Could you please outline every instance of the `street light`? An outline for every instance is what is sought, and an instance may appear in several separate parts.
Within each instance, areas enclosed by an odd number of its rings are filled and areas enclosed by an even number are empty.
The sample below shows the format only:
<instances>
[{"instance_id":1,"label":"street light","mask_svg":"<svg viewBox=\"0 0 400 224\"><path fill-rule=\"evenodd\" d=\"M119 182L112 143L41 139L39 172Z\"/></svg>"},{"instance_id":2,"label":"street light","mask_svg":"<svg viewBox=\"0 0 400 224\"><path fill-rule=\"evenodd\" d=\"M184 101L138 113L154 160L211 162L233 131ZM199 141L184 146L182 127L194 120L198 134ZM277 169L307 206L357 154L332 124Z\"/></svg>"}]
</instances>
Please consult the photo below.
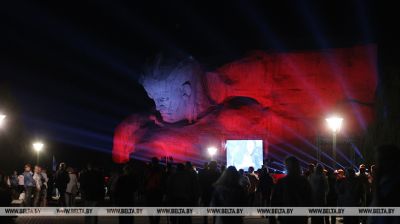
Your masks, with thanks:
<instances>
[{"instance_id":1,"label":"street light","mask_svg":"<svg viewBox=\"0 0 400 224\"><path fill-rule=\"evenodd\" d=\"M0 114L0 127L2 127L4 123L4 121L6 117L6 115L2 114Z\"/></svg>"},{"instance_id":2,"label":"street light","mask_svg":"<svg viewBox=\"0 0 400 224\"><path fill-rule=\"evenodd\" d=\"M37 153L37 161L36 163L38 166L39 162L39 155L41 150L42 152L42 148L43 150L44 144L41 142L36 142L34 143L33 144L33 148Z\"/></svg>"},{"instance_id":3,"label":"street light","mask_svg":"<svg viewBox=\"0 0 400 224\"><path fill-rule=\"evenodd\" d=\"M207 149L209 154L210 154L211 158L211 160L213 160L213 156L217 153L217 148L215 147L210 147Z\"/></svg>"},{"instance_id":4,"label":"street light","mask_svg":"<svg viewBox=\"0 0 400 224\"><path fill-rule=\"evenodd\" d=\"M332 149L333 161L333 170L334 168L335 170L337 161L336 160L336 140L337 134L340 130L342 125L343 119L344 118L334 116L326 119L328 126L331 130L333 134L333 145Z\"/></svg>"}]
</instances>

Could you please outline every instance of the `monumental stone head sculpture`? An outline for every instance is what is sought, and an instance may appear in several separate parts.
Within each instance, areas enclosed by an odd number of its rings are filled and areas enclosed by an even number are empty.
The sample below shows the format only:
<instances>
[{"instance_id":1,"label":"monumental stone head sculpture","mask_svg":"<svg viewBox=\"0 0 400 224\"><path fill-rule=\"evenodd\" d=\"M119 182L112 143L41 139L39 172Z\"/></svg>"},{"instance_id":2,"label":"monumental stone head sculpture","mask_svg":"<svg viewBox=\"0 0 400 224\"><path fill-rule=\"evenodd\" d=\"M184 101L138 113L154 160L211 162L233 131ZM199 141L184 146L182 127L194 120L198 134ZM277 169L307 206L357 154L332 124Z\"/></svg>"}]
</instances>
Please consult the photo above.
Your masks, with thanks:
<instances>
[{"instance_id":1,"label":"monumental stone head sculpture","mask_svg":"<svg viewBox=\"0 0 400 224\"><path fill-rule=\"evenodd\" d=\"M192 58L188 57L182 60L170 59L166 59L159 55L154 63L153 63L145 69L140 79L140 83L142 84L150 98L154 100L156 106L156 110L159 111L164 122L173 123L184 120L191 122L195 121L200 113L209 107L209 101L205 91L202 79L204 75L204 71L198 62Z\"/></svg>"}]
</instances>

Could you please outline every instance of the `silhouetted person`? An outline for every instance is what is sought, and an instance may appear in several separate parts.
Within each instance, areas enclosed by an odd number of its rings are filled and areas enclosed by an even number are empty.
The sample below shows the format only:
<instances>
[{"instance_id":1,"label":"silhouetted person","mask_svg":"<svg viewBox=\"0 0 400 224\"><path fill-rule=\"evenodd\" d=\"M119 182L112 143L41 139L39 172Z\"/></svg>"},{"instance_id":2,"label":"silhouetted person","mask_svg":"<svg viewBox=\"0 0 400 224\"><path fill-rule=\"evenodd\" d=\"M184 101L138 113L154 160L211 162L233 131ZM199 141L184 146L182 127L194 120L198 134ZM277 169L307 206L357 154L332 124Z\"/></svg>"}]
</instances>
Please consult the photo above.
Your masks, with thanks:
<instances>
[{"instance_id":1,"label":"silhouetted person","mask_svg":"<svg viewBox=\"0 0 400 224\"><path fill-rule=\"evenodd\" d=\"M271 200L271 194L273 186L273 179L270 174L268 168L265 166L263 166L260 172L259 179L259 189L261 193L261 206L270 206Z\"/></svg>"},{"instance_id":2,"label":"silhouetted person","mask_svg":"<svg viewBox=\"0 0 400 224\"><path fill-rule=\"evenodd\" d=\"M12 198L12 194L11 190L7 184L6 178L1 172L0 174L0 207L9 207L11 206ZM10 216L0 216L0 223L3 224L3 223L6 224L12 223L12 217Z\"/></svg>"},{"instance_id":3,"label":"silhouetted person","mask_svg":"<svg viewBox=\"0 0 400 224\"><path fill-rule=\"evenodd\" d=\"M363 191L364 190L361 182L355 175L354 169L350 167L346 169L346 177L338 181L336 186L338 195L338 206L343 207L357 207L361 206ZM344 224L358 224L359 218L355 216L343 216Z\"/></svg>"},{"instance_id":4,"label":"silhouetted person","mask_svg":"<svg viewBox=\"0 0 400 224\"><path fill-rule=\"evenodd\" d=\"M326 196L328 192L329 188L328 182L326 177L323 171L323 167L321 164L317 164L316 169L315 167L315 172L310 175L309 179L311 187L312 192L313 206L318 207L325 207L326 205ZM312 217L311 218L312 224L323 224L324 222L324 217L322 216L314 216Z\"/></svg>"},{"instance_id":5,"label":"silhouetted person","mask_svg":"<svg viewBox=\"0 0 400 224\"><path fill-rule=\"evenodd\" d=\"M336 174L336 178L338 182L339 181L345 178L345 173L343 169L338 169Z\"/></svg>"},{"instance_id":6,"label":"silhouetted person","mask_svg":"<svg viewBox=\"0 0 400 224\"><path fill-rule=\"evenodd\" d=\"M194 182L195 184L193 187L193 193L192 206L198 206L198 203L200 194L200 190L198 178L198 172L197 174L196 169L189 160L185 164L185 170L189 173L190 177L190 180Z\"/></svg>"},{"instance_id":7,"label":"silhouetted person","mask_svg":"<svg viewBox=\"0 0 400 224\"><path fill-rule=\"evenodd\" d=\"M309 163L307 167L307 169L304 173L304 175L307 179L314 173L315 169L315 165L313 163Z\"/></svg>"},{"instance_id":8,"label":"silhouetted person","mask_svg":"<svg viewBox=\"0 0 400 224\"><path fill-rule=\"evenodd\" d=\"M248 189L248 206L250 207L254 206L255 196L256 198L256 193L258 186L259 180L257 176L254 172L254 167L252 167L250 166L248 170L247 178L248 176L250 183L250 185Z\"/></svg>"},{"instance_id":9,"label":"silhouetted person","mask_svg":"<svg viewBox=\"0 0 400 224\"><path fill-rule=\"evenodd\" d=\"M18 176L18 186L19 190L18 188L19 192L18 190L19 195L18 196L22 193L23 193L25 189L24 184L24 177L23 172L19 175Z\"/></svg>"},{"instance_id":10,"label":"silhouetted person","mask_svg":"<svg viewBox=\"0 0 400 224\"><path fill-rule=\"evenodd\" d=\"M47 192L47 200L45 201L49 201L52 200L52 197L54 194L55 185L54 180L55 172L51 171L50 170L47 174L48 179Z\"/></svg>"},{"instance_id":11,"label":"silhouetted person","mask_svg":"<svg viewBox=\"0 0 400 224\"><path fill-rule=\"evenodd\" d=\"M24 168L23 176L24 184L25 196L24 201L24 205L28 207L31 206L32 206L32 196L35 190L36 183L35 182L33 178L33 173L31 169L31 165L30 164L26 164Z\"/></svg>"},{"instance_id":12,"label":"silhouetted person","mask_svg":"<svg viewBox=\"0 0 400 224\"><path fill-rule=\"evenodd\" d=\"M203 205L204 205L203 200L203 194L204 190L203 189L203 185L205 184L205 180L207 175L207 173L209 169L209 163L207 162L206 161L203 165L203 167L200 171L199 169L198 175L198 179L200 187L200 192L201 202L199 202Z\"/></svg>"},{"instance_id":13,"label":"silhouetted person","mask_svg":"<svg viewBox=\"0 0 400 224\"><path fill-rule=\"evenodd\" d=\"M33 178L35 182L34 199L33 207L38 207L41 205L42 205L43 200L45 200L45 195L46 187L44 184L45 181L41 173L42 172L41 167L40 167L36 165L34 168L34 173Z\"/></svg>"},{"instance_id":14,"label":"silhouetted person","mask_svg":"<svg viewBox=\"0 0 400 224\"><path fill-rule=\"evenodd\" d=\"M375 184L373 198L371 206L376 207L400 207L400 177L399 172L400 168L400 164L399 160L400 156L400 150L398 146L394 145L381 145L376 150L376 165L371 172L374 177L373 182ZM390 216L375 216L373 217L369 217L368 223L373 224L384 224L389 223L394 224L400 224L400 217Z\"/></svg>"},{"instance_id":15,"label":"silhouetted person","mask_svg":"<svg viewBox=\"0 0 400 224\"><path fill-rule=\"evenodd\" d=\"M42 186L41 193L41 202L40 206L45 207L47 206L48 199L47 198L49 182L49 179L47 174L47 170L44 168L42 168L41 171L40 175L41 175Z\"/></svg>"},{"instance_id":16,"label":"silhouetted person","mask_svg":"<svg viewBox=\"0 0 400 224\"><path fill-rule=\"evenodd\" d=\"M362 207L366 207L370 204L371 196L371 187L369 181L370 177L369 173L366 172L366 166L363 164L362 163L359 167L359 172L356 174L358 179L359 179L363 187L362 203L361 204ZM365 224L367 219L366 220L367 217L363 216L365 217L360 217L361 220L363 224Z\"/></svg>"},{"instance_id":17,"label":"silhouetted person","mask_svg":"<svg viewBox=\"0 0 400 224\"><path fill-rule=\"evenodd\" d=\"M75 199L78 192L78 179L76 174L75 173L73 168L68 166L67 171L69 175L69 179L70 179L67 185L65 196L66 202L66 206L69 207L74 207L75 205Z\"/></svg>"},{"instance_id":18,"label":"silhouetted person","mask_svg":"<svg viewBox=\"0 0 400 224\"><path fill-rule=\"evenodd\" d=\"M123 169L123 174L116 180L115 189L114 199L116 207L134 207L135 205L135 192L137 191L138 185L137 180L134 174L133 167L131 164L126 164ZM134 216L120 216L119 219L119 223L122 224L130 224L134 223Z\"/></svg>"},{"instance_id":19,"label":"silhouetted person","mask_svg":"<svg viewBox=\"0 0 400 224\"><path fill-rule=\"evenodd\" d=\"M261 194L261 205L259 206L266 207L264 206L269 207L271 206L271 195L274 183L273 184L273 179L270 174L267 166L263 165L263 166L260 172L259 179L259 190ZM270 220L269 223L273 222L275 222L271 220L275 220L274 217L268 217L266 218Z\"/></svg>"},{"instance_id":20,"label":"silhouetted person","mask_svg":"<svg viewBox=\"0 0 400 224\"><path fill-rule=\"evenodd\" d=\"M299 161L296 157L290 155L285 161L287 172L287 176L284 177L278 180L274 191L272 195L272 206L283 207L307 207L312 205L312 199L311 186L306 177L302 176L300 168ZM281 223L288 224L296 223L300 224L303 223L307 223L307 217L283 216L285 217L281 217Z\"/></svg>"},{"instance_id":21,"label":"silhouetted person","mask_svg":"<svg viewBox=\"0 0 400 224\"><path fill-rule=\"evenodd\" d=\"M376 166L374 163L372 166L371 164L370 171L369 181L371 188L371 200L370 204L371 206L374 195L376 192L376 186L377 186L376 182L377 176L376 178L377 170Z\"/></svg>"},{"instance_id":22,"label":"silhouetted person","mask_svg":"<svg viewBox=\"0 0 400 224\"><path fill-rule=\"evenodd\" d=\"M220 173L217 167L217 165L216 161L212 161L208 164L207 165L208 169L203 170L199 175L199 180L201 191L201 202L202 206L206 207L210 206L211 199L213 190L214 184L218 179L220 177ZM207 224L208 222L208 217L204 217L204 223Z\"/></svg>"},{"instance_id":23,"label":"silhouetted person","mask_svg":"<svg viewBox=\"0 0 400 224\"><path fill-rule=\"evenodd\" d=\"M80 187L82 198L84 202L84 206L89 207L95 207L99 205L104 199L105 191L104 186L105 188L104 177L103 175L96 167L91 164L87 164L87 170L83 172L80 176ZM85 223L88 224L97 223L97 216L85 216Z\"/></svg>"},{"instance_id":24,"label":"silhouetted person","mask_svg":"<svg viewBox=\"0 0 400 224\"><path fill-rule=\"evenodd\" d=\"M213 198L212 196L211 205L213 207L242 207L246 206L247 202L246 192L243 188L239 183L240 177L239 173L234 166L229 166L222 174L215 184L214 187ZM243 217L239 216L216 216L215 219L215 224L239 224L243 223Z\"/></svg>"},{"instance_id":25,"label":"silhouetted person","mask_svg":"<svg viewBox=\"0 0 400 224\"><path fill-rule=\"evenodd\" d=\"M55 186L58 190L60 196L58 200L58 204L62 207L65 206L65 195L68 182L70 181L68 172L66 170L66 164L64 163L60 163L59 166L59 168L56 173L54 177L54 180Z\"/></svg>"},{"instance_id":26,"label":"silhouetted person","mask_svg":"<svg viewBox=\"0 0 400 224\"><path fill-rule=\"evenodd\" d=\"M220 172L223 173L225 171L226 167L225 165L221 165L220 168Z\"/></svg>"},{"instance_id":27,"label":"silhouetted person","mask_svg":"<svg viewBox=\"0 0 400 224\"><path fill-rule=\"evenodd\" d=\"M185 169L191 173L191 174L196 175L197 178L197 173L195 167L193 165L190 161L187 161L185 164Z\"/></svg>"},{"instance_id":28,"label":"silhouetted person","mask_svg":"<svg viewBox=\"0 0 400 224\"><path fill-rule=\"evenodd\" d=\"M10 177L10 182L13 198L18 198L20 191L19 193L18 186L19 188L18 181L18 173L17 171L13 171L13 173Z\"/></svg>"},{"instance_id":29,"label":"silhouetted person","mask_svg":"<svg viewBox=\"0 0 400 224\"><path fill-rule=\"evenodd\" d=\"M108 189L108 193L110 197L110 200L111 204L115 205L116 204L115 197L117 192L116 191L117 184L119 177L123 175L124 173L123 169L124 169L127 164L126 163L124 167L121 171L123 172L121 174L119 167L113 167L110 174L110 178L107 184ZM137 180L136 180L137 182L139 181Z\"/></svg>"},{"instance_id":30,"label":"silhouetted person","mask_svg":"<svg viewBox=\"0 0 400 224\"><path fill-rule=\"evenodd\" d=\"M370 171L370 177L369 181L372 186L372 188L374 188L374 184L376 177L376 166L374 163L372 166L371 164ZM372 192L375 192L373 189Z\"/></svg>"},{"instance_id":31,"label":"silhouetted person","mask_svg":"<svg viewBox=\"0 0 400 224\"><path fill-rule=\"evenodd\" d=\"M204 171L207 171L209 168L209 162L205 162L203 165L203 169L199 172L199 174Z\"/></svg>"},{"instance_id":32,"label":"silhouetted person","mask_svg":"<svg viewBox=\"0 0 400 224\"><path fill-rule=\"evenodd\" d=\"M157 207L162 206L162 202L163 198L164 190L166 186L165 175L163 170L159 163L159 160L155 157L153 157L150 164L149 171L145 179L145 191L147 206L152 207ZM150 220L150 224L157 224L161 221L159 216L151 216L149 218Z\"/></svg>"},{"instance_id":33,"label":"silhouetted person","mask_svg":"<svg viewBox=\"0 0 400 224\"><path fill-rule=\"evenodd\" d=\"M169 206L174 207L193 207L197 205L198 193L198 184L197 177L193 173L193 172L185 168L184 164L178 164L176 172L168 179L167 190L167 201ZM192 222L191 217L187 216L173 217L175 216L171 217L171 221L173 224L177 223L181 224L182 223L189 224Z\"/></svg>"},{"instance_id":34,"label":"silhouetted person","mask_svg":"<svg viewBox=\"0 0 400 224\"><path fill-rule=\"evenodd\" d=\"M328 188L327 199L327 207L337 207L337 201L336 182L336 177L332 170L328 170L327 173ZM326 216L325 219L325 223L328 224L330 223L335 224L336 222L336 216L330 216L331 220L329 220L329 216Z\"/></svg>"},{"instance_id":35,"label":"silhouetted person","mask_svg":"<svg viewBox=\"0 0 400 224\"><path fill-rule=\"evenodd\" d=\"M248 193L248 192L250 185L250 181L248 177L244 171L243 169L239 169L238 171L240 176L239 179L239 184L244 190L247 195Z\"/></svg>"}]
</instances>

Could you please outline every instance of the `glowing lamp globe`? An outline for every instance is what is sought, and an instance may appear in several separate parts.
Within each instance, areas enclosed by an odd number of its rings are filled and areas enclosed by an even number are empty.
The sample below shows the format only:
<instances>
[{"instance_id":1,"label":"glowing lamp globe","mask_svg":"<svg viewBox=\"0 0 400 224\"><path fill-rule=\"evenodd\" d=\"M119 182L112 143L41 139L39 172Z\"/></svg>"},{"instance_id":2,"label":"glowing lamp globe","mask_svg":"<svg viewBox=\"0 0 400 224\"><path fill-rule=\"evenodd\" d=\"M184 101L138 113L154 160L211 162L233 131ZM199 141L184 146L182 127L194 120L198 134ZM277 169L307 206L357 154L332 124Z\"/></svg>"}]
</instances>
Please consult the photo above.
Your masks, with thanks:
<instances>
[{"instance_id":1,"label":"glowing lamp globe","mask_svg":"<svg viewBox=\"0 0 400 224\"><path fill-rule=\"evenodd\" d=\"M2 114L0 114L0 128L2 126L6 117L6 115Z\"/></svg>"},{"instance_id":2,"label":"glowing lamp globe","mask_svg":"<svg viewBox=\"0 0 400 224\"><path fill-rule=\"evenodd\" d=\"M214 156L216 154L217 150L217 148L215 147L210 147L207 149L209 154L212 156Z\"/></svg>"},{"instance_id":3,"label":"glowing lamp globe","mask_svg":"<svg viewBox=\"0 0 400 224\"><path fill-rule=\"evenodd\" d=\"M336 133L340 131L342 125L343 119L344 118L338 117L330 117L326 119L326 120L328 124L329 129L333 132Z\"/></svg>"},{"instance_id":4,"label":"glowing lamp globe","mask_svg":"<svg viewBox=\"0 0 400 224\"><path fill-rule=\"evenodd\" d=\"M34 143L33 144L33 149L38 152L42 151L42 150L44 146L45 145L41 142L36 142Z\"/></svg>"}]
</instances>

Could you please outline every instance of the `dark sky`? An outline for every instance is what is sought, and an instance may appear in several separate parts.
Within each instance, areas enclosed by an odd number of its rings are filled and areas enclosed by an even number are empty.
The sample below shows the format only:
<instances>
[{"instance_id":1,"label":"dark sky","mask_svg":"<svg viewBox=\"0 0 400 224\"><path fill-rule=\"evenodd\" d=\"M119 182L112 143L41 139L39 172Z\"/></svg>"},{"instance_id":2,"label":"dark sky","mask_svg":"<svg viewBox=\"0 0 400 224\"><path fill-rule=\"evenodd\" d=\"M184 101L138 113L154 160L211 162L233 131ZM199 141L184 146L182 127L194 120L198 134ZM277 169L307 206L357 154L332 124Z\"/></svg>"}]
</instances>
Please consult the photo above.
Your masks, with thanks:
<instances>
[{"instance_id":1,"label":"dark sky","mask_svg":"<svg viewBox=\"0 0 400 224\"><path fill-rule=\"evenodd\" d=\"M49 4L31 1L16 1L1 2L0 11L1 30L0 37L0 73L2 86L8 86L18 105L19 113L18 119L32 139L39 138L48 143L47 160L54 154L61 160L68 160L75 164L97 156L93 152L104 152L103 157L110 158L113 132L116 125L130 114L151 109L153 104L146 96L144 91L136 81L144 63L158 53L163 52L179 55L192 55L210 70L227 62L242 57L246 52L256 49L271 51L283 51L353 46L351 45L375 42L377 37L377 18L376 5L371 1L314 1L320 3L311 5L311 1L251 1L247 0L219 1L101 1L53 1Z\"/></svg>"}]
</instances>

